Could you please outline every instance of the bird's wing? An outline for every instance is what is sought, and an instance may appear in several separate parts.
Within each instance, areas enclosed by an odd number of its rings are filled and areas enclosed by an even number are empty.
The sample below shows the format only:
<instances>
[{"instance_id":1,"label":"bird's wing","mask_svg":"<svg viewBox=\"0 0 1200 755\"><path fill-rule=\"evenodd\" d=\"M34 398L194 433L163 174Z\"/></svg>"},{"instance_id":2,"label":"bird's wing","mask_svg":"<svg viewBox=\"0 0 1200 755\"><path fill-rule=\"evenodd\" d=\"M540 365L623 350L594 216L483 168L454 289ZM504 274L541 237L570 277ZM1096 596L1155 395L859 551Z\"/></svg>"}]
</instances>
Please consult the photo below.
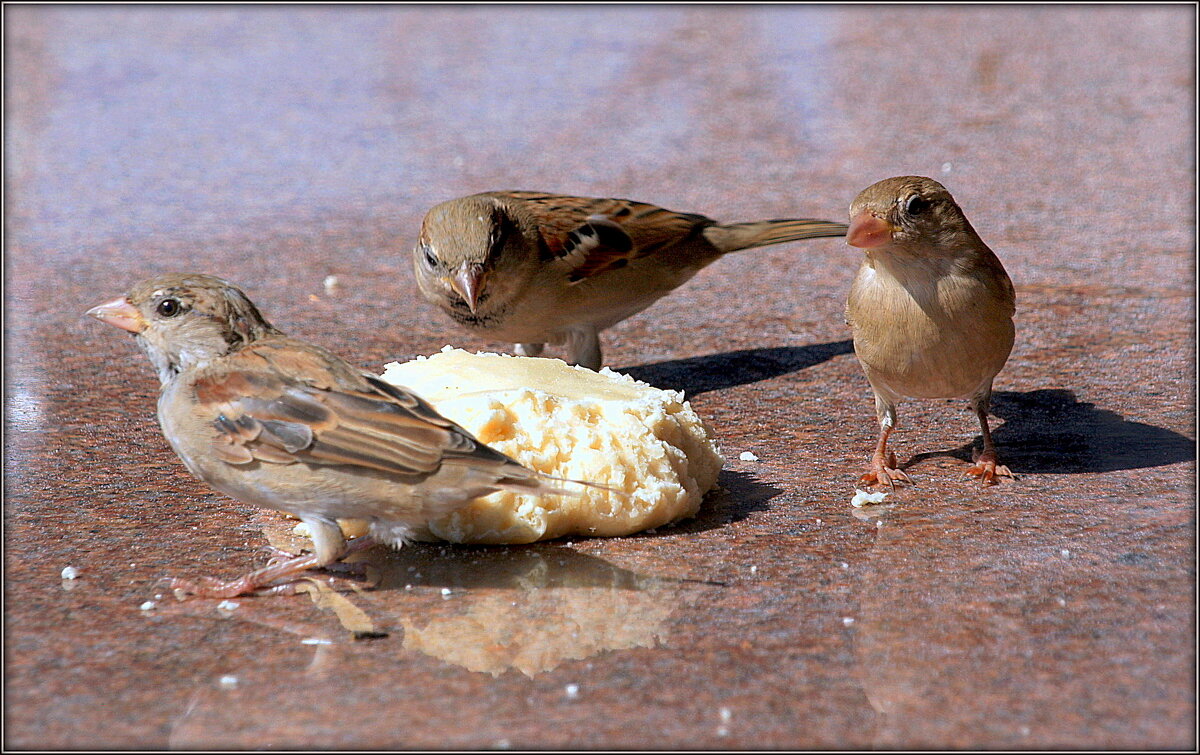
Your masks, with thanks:
<instances>
[{"instance_id":1,"label":"bird's wing","mask_svg":"<svg viewBox=\"0 0 1200 755\"><path fill-rule=\"evenodd\" d=\"M576 197L532 192L508 192L507 196L520 201L539 229L548 261L563 268L571 282L575 283L624 266L631 260L653 254L693 237L716 221L701 215L674 212L654 205L625 199Z\"/></svg>"},{"instance_id":2,"label":"bird's wing","mask_svg":"<svg viewBox=\"0 0 1200 755\"><path fill-rule=\"evenodd\" d=\"M257 461L285 464L300 462L361 467L395 475L405 482L416 482L437 472L445 460L457 460L499 466L516 463L480 442L413 393L356 370L317 347L304 348L293 342L282 346L252 345L227 359L221 369L202 374L193 383L199 411L212 419L217 432L214 449L222 460L235 465Z\"/></svg>"}]
</instances>

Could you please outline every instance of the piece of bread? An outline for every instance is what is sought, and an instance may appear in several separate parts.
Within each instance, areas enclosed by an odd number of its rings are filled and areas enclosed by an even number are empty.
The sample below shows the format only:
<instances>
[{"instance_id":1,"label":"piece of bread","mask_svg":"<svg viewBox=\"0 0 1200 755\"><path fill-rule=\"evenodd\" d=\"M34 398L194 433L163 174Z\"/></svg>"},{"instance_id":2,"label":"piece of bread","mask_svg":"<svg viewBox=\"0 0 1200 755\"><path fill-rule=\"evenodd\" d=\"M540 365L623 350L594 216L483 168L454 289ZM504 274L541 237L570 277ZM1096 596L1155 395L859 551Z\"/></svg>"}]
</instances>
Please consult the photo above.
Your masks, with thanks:
<instances>
[{"instance_id":1,"label":"piece of bread","mask_svg":"<svg viewBox=\"0 0 1200 755\"><path fill-rule=\"evenodd\" d=\"M486 496L414 533L418 539L441 539L459 543L526 543L569 535L623 536L695 515L704 494L714 486L724 461L708 429L679 392L659 389L604 368L599 372L567 365L562 360L467 352L447 347L440 354L387 365L382 379L411 389L484 442L532 469L557 477L598 483L624 493L563 483L564 489L577 490L579 495L528 495L502 491Z\"/></svg>"}]
</instances>

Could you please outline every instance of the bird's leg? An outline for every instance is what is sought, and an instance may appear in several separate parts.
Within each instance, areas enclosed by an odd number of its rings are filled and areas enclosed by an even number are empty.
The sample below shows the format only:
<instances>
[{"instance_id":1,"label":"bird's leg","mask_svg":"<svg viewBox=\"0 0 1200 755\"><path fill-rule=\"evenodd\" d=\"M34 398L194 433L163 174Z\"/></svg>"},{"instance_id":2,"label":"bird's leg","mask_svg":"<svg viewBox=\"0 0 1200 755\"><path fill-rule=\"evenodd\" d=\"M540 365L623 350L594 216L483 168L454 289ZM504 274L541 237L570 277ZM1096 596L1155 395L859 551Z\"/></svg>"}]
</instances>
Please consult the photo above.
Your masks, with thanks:
<instances>
[{"instance_id":1,"label":"bird's leg","mask_svg":"<svg viewBox=\"0 0 1200 755\"><path fill-rule=\"evenodd\" d=\"M543 352L545 348L545 343L518 343L514 345L514 350L518 356L536 357L540 356Z\"/></svg>"},{"instance_id":2,"label":"bird's leg","mask_svg":"<svg viewBox=\"0 0 1200 755\"><path fill-rule=\"evenodd\" d=\"M888 452L886 447L888 439L895 426L896 418L895 405L876 394L876 407L880 422L880 434L878 444L872 457L870 469L860 477L859 484L888 484L894 491L897 480L913 484L908 475L897 467L897 460L893 452Z\"/></svg>"},{"instance_id":3,"label":"bird's leg","mask_svg":"<svg viewBox=\"0 0 1200 755\"><path fill-rule=\"evenodd\" d=\"M979 477L984 484L994 484L998 482L997 477L1016 478L1007 467L999 464L990 432L986 402L982 402L973 406L980 421L983 439L983 448L981 453L974 457L974 464L965 473Z\"/></svg>"},{"instance_id":4,"label":"bird's leg","mask_svg":"<svg viewBox=\"0 0 1200 755\"><path fill-rule=\"evenodd\" d=\"M571 330L567 336L566 343L569 353L569 361L574 364L598 371L603 363L598 331L592 326L588 325Z\"/></svg>"},{"instance_id":5,"label":"bird's leg","mask_svg":"<svg viewBox=\"0 0 1200 755\"><path fill-rule=\"evenodd\" d=\"M310 529L314 542L314 553L285 559L274 558L272 562L237 579L225 581L209 577L193 579L170 578L169 586L180 599L188 595L207 598L230 598L262 591L271 594L294 591L296 577L308 570L330 566L341 559L365 549L375 544L375 540L369 536L358 537L347 545L335 521L329 520L304 518ZM282 584L274 584L286 579Z\"/></svg>"}]
</instances>

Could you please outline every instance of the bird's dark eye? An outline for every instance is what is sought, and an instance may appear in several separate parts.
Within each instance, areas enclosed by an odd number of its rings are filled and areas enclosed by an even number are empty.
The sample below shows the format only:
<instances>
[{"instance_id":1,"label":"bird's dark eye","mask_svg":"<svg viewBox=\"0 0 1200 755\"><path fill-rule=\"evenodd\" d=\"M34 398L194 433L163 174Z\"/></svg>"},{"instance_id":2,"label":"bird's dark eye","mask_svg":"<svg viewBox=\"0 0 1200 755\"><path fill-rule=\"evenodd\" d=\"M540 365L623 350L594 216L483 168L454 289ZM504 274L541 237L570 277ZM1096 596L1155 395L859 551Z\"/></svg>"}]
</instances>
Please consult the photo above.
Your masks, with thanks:
<instances>
[{"instance_id":1,"label":"bird's dark eye","mask_svg":"<svg viewBox=\"0 0 1200 755\"><path fill-rule=\"evenodd\" d=\"M913 216L921 214L929 208L930 201L919 195L915 194L906 199L905 208L906 213Z\"/></svg>"},{"instance_id":2,"label":"bird's dark eye","mask_svg":"<svg viewBox=\"0 0 1200 755\"><path fill-rule=\"evenodd\" d=\"M422 250L424 263L430 268L434 268L438 265L438 260L431 247L427 244L422 244Z\"/></svg>"},{"instance_id":3,"label":"bird's dark eye","mask_svg":"<svg viewBox=\"0 0 1200 755\"><path fill-rule=\"evenodd\" d=\"M163 317L173 317L180 313L183 308L179 300L173 297L168 297L160 301L156 308L157 313Z\"/></svg>"}]
</instances>

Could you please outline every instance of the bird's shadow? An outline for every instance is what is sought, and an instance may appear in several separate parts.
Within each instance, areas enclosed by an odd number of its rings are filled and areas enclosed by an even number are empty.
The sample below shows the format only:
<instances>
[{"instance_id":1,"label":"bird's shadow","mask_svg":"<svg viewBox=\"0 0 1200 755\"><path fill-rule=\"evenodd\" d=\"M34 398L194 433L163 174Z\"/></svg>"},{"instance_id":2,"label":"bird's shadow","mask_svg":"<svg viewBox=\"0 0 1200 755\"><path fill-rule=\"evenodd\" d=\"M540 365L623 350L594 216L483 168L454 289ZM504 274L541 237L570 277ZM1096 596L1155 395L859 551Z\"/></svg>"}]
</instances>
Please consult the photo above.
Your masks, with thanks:
<instances>
[{"instance_id":1,"label":"bird's shadow","mask_svg":"<svg viewBox=\"0 0 1200 755\"><path fill-rule=\"evenodd\" d=\"M1005 420L1005 424L994 431L993 438L1002 461L1015 473L1050 474L1094 473L1162 466L1196 459L1196 441L1172 430L1125 419L1118 414L1078 400L1072 391L1064 389L1040 389L1026 392L1001 391L993 394L990 413ZM972 442L954 450L922 453L913 457L904 467L934 456L951 456L969 461L973 451L982 447L982 438L978 435Z\"/></svg>"},{"instance_id":2,"label":"bird's shadow","mask_svg":"<svg viewBox=\"0 0 1200 755\"><path fill-rule=\"evenodd\" d=\"M851 339L832 342L796 347L773 347L741 350L667 361L624 368L620 371L636 379L661 388L683 391L689 397L710 391L719 390L777 377L814 366L837 356L854 352Z\"/></svg>"}]
</instances>

